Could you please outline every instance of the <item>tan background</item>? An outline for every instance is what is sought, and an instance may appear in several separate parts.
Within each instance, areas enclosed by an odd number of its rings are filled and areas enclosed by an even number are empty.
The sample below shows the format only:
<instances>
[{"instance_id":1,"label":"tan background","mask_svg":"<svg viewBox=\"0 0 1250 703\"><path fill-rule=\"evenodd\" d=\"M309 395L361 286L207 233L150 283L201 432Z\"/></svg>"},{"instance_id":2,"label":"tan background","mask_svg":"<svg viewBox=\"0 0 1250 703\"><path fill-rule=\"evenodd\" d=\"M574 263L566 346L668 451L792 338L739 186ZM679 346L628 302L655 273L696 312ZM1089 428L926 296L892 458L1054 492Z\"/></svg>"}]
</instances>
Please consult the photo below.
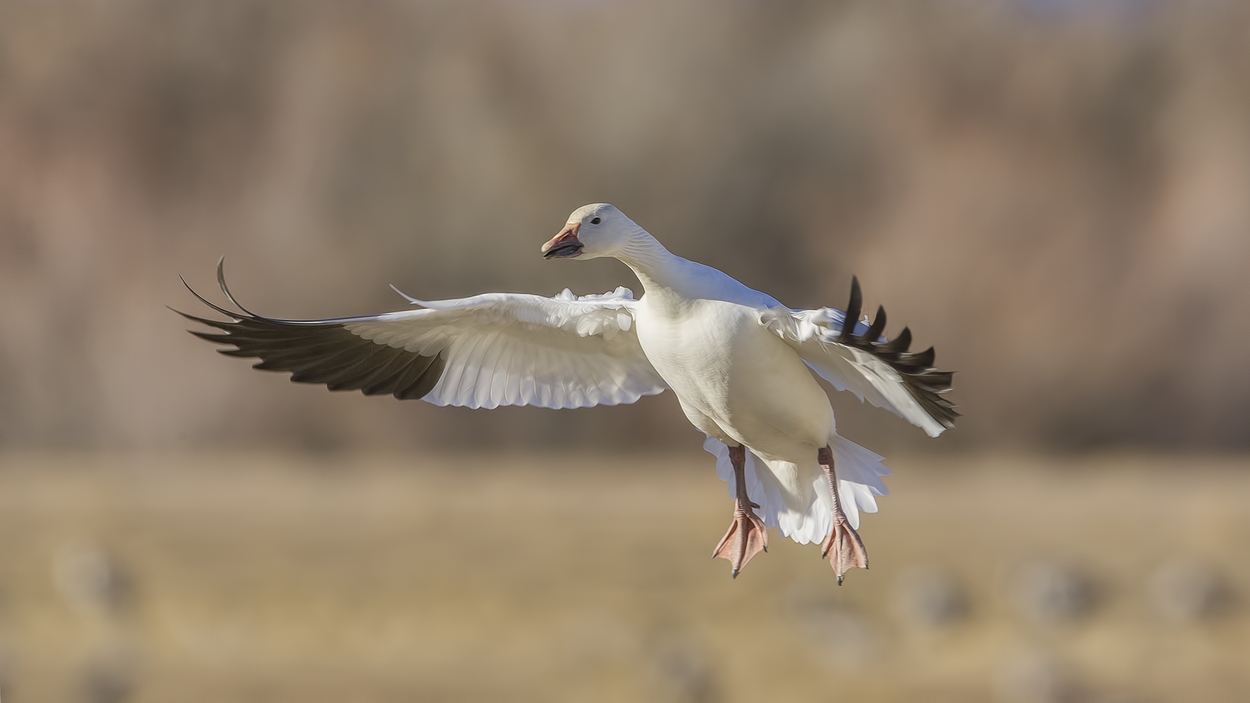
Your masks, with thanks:
<instances>
[{"instance_id":1,"label":"tan background","mask_svg":"<svg viewBox=\"0 0 1250 703\"><path fill-rule=\"evenodd\" d=\"M1244 451L1250 442L1250 11L1244 3L1148 0L973 2L352 2L0 0L0 548L0 694L6 700L741 700L1232 701L1250 698L1246 554L1250 538ZM495 290L592 293L637 283L615 262L542 262L536 251L576 205L611 200L678 253L716 266L794 306L842 305L854 273L897 330L906 323L956 376L961 427L935 442L886 414L836 398L842 432L893 459L892 495L864 527L874 566L837 590L812 549L780 544L731 583L723 564L707 561L730 505L671 396L579 412L443 409L293 385L216 355L163 306L196 309L177 276L212 294L212 266L223 253L236 292L250 307L275 316L320 317L399 308L388 282L425 299Z\"/></svg>"}]
</instances>

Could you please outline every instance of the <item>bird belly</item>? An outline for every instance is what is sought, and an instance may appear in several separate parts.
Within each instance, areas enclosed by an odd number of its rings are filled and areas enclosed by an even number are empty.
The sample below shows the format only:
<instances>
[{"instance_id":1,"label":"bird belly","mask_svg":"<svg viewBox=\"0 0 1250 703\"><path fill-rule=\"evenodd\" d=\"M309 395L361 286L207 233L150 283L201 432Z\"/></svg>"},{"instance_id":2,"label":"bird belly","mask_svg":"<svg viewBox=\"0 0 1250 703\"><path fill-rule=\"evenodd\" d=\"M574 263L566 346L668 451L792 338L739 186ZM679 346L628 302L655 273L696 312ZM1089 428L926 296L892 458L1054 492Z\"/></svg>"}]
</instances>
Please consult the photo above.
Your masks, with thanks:
<instances>
[{"instance_id":1,"label":"bird belly","mask_svg":"<svg viewBox=\"0 0 1250 703\"><path fill-rule=\"evenodd\" d=\"M835 426L827 396L797 354L783 341L759 325L757 309L722 301L694 300L679 314L660 314L643 306L636 325L641 346L656 369L677 396L688 419L700 430L726 443L746 445L764 458L803 461L831 440Z\"/></svg>"}]
</instances>

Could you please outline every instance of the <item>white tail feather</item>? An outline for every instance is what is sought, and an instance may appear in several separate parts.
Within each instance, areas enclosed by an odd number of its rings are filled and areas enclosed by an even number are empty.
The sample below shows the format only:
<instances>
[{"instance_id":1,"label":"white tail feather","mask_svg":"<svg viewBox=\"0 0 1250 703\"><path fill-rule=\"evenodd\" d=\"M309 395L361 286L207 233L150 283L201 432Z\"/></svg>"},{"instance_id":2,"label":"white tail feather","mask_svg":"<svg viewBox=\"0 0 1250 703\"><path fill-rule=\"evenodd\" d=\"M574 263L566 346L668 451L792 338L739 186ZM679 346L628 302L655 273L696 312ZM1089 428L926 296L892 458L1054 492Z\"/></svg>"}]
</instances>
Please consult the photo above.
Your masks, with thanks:
<instances>
[{"instance_id":1,"label":"white tail feather","mask_svg":"<svg viewBox=\"0 0 1250 703\"><path fill-rule=\"evenodd\" d=\"M832 530L832 501L823 471L816 462L815 451L809 463L801 466L781 461L767 462L748 450L746 454L745 475L749 499L760 505L759 514L767 526L778 528L783 535L801 544L822 541ZM836 434L831 447L839 480L839 492L845 513L853 528L859 529L859 513L876 513L877 508L875 497L888 495L888 490L881 478L892 473L882 462L882 457ZM703 448L717 458L717 475L727 483L730 497L736 497L733 472L727 445L708 435ZM792 483L796 478L798 491L783 489L783 483Z\"/></svg>"}]
</instances>

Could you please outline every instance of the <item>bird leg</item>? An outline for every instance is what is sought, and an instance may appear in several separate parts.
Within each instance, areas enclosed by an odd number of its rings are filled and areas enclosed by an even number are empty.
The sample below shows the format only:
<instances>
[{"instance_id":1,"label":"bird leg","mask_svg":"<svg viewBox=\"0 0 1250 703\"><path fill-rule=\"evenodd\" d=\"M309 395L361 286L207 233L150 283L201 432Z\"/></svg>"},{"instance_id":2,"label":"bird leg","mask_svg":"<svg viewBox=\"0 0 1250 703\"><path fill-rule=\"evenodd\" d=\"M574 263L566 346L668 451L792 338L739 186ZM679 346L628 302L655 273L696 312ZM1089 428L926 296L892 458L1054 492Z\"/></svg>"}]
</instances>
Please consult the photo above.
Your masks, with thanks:
<instances>
[{"instance_id":1,"label":"bird leg","mask_svg":"<svg viewBox=\"0 0 1250 703\"><path fill-rule=\"evenodd\" d=\"M713 558L719 557L729 560L732 566L732 575L735 579L741 569L760 551L767 551L767 532L765 523L753 512L759 505L750 501L747 492L745 477L745 446L729 447L729 455L734 470L736 497L733 520L727 532L714 551Z\"/></svg>"},{"instance_id":2,"label":"bird leg","mask_svg":"<svg viewBox=\"0 0 1250 703\"><path fill-rule=\"evenodd\" d=\"M862 541L856 531L850 524L841 506L833 457L830 448L827 446L818 450L818 461L824 470L831 491L833 503L833 523L831 533L822 544L822 559L833 552L830 562L835 572L838 584L841 585L845 573L851 568L856 567L868 569L867 553Z\"/></svg>"}]
</instances>

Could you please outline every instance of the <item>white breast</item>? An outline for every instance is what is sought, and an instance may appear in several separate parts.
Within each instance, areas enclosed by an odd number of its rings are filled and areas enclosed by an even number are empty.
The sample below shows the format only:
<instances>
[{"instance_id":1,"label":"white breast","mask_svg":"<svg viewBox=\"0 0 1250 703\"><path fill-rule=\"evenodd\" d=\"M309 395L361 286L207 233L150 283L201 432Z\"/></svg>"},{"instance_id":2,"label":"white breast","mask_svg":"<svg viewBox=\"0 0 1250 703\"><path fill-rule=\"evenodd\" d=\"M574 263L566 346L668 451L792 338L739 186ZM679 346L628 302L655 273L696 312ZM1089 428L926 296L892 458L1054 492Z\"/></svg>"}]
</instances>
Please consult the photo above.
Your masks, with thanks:
<instances>
[{"instance_id":1,"label":"white breast","mask_svg":"<svg viewBox=\"0 0 1250 703\"><path fill-rule=\"evenodd\" d=\"M744 444L762 454L785 458L829 443L834 425L828 399L795 351L760 325L758 308L720 300L674 300L646 295L638 310L637 330L640 343L651 362L678 397L689 420L701 430L728 443Z\"/></svg>"}]
</instances>

